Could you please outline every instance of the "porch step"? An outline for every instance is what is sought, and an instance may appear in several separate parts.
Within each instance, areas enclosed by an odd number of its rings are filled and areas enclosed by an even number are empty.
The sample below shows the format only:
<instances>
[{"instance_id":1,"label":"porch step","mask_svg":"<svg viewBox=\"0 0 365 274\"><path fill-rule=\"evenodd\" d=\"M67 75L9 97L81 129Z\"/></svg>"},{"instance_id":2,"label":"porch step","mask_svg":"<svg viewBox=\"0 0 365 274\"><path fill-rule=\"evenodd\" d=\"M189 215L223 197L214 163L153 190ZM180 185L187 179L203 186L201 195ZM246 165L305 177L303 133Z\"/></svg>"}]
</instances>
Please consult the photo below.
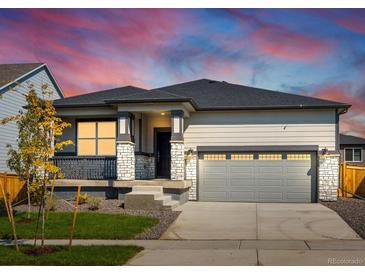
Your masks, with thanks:
<instances>
[{"instance_id":1,"label":"porch step","mask_svg":"<svg viewBox=\"0 0 365 274\"><path fill-rule=\"evenodd\" d=\"M173 200L170 201L165 204L164 203L164 208L167 209L171 210L175 208L180 205L179 201Z\"/></svg>"},{"instance_id":2,"label":"porch step","mask_svg":"<svg viewBox=\"0 0 365 274\"><path fill-rule=\"evenodd\" d=\"M172 200L172 197L163 193L163 188L160 186L133 186L131 192L125 194L124 199L124 206L126 209L141 210L170 210L175 207L179 205L179 202Z\"/></svg>"},{"instance_id":3,"label":"porch step","mask_svg":"<svg viewBox=\"0 0 365 274\"><path fill-rule=\"evenodd\" d=\"M154 192L158 192L163 193L163 187L161 186L133 186L132 188L132 192L137 191L152 192L150 191Z\"/></svg>"}]
</instances>

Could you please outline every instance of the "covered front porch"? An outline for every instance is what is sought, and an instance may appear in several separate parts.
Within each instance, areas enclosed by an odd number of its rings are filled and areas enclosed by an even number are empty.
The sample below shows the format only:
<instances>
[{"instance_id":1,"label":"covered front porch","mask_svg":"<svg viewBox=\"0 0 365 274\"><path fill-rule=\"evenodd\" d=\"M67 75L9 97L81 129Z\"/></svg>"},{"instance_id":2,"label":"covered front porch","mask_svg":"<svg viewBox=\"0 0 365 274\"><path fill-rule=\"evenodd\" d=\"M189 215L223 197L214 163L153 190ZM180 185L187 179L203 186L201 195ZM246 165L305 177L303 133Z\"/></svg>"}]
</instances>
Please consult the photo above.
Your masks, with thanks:
<instances>
[{"instance_id":1,"label":"covered front porch","mask_svg":"<svg viewBox=\"0 0 365 274\"><path fill-rule=\"evenodd\" d=\"M188 118L189 112L181 105L177 107L162 103L158 104L138 104L126 106L117 106L113 109L109 108L68 109L58 110L60 116L72 126L66 129L62 137L63 140L72 140L74 144L57 153L53 158L56 165L61 168L64 177L58 181L65 183L65 180L98 181L120 181L133 182L133 184L141 184L141 180L147 180L162 179L170 181L185 181L184 143L183 138L184 120ZM156 180L156 184L162 181Z\"/></svg>"}]
</instances>

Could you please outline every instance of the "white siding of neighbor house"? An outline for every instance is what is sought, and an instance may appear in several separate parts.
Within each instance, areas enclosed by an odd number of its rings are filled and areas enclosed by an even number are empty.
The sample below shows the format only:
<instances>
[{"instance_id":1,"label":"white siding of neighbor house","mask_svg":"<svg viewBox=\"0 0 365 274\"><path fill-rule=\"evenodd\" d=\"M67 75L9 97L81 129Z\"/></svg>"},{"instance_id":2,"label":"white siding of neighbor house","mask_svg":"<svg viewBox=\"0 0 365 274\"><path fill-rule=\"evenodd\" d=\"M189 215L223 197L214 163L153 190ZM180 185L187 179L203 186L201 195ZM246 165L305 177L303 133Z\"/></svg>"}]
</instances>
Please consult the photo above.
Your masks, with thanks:
<instances>
[{"instance_id":1,"label":"white siding of neighbor house","mask_svg":"<svg viewBox=\"0 0 365 274\"><path fill-rule=\"evenodd\" d=\"M334 110L294 110L256 111L226 112L199 112L191 113L190 118L186 120L184 136L185 148L191 148L195 149L198 146L254 146L291 145L318 145L320 149L326 148L329 150L335 150L336 140L336 115Z\"/></svg>"},{"instance_id":2,"label":"white siding of neighbor house","mask_svg":"<svg viewBox=\"0 0 365 274\"><path fill-rule=\"evenodd\" d=\"M52 99L56 99L60 98L59 94L56 89L52 82L48 76L44 68L36 74L31 77L20 83L22 85L17 87L17 91L10 91L5 89L0 92L2 94L2 98L0 98L0 119L14 115L18 114L20 110L22 110L26 103L23 95L29 90L27 87L27 82L32 83L37 91L41 91L41 85L48 84L49 90L53 90ZM15 148L17 147L17 143L18 131L17 126L15 122L10 123L5 125L0 125L0 171L10 171L8 167L6 162L8 158L6 145L11 144Z\"/></svg>"}]
</instances>

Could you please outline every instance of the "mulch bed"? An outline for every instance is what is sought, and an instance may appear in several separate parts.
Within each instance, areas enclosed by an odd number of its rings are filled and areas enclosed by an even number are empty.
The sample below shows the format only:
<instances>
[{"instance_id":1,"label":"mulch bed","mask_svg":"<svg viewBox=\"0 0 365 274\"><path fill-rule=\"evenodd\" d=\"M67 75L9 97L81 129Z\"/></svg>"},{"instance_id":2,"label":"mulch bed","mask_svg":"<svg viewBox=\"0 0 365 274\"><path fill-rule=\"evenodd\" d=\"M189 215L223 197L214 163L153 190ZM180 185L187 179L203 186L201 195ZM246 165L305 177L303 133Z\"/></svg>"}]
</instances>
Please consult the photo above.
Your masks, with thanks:
<instances>
[{"instance_id":1,"label":"mulch bed","mask_svg":"<svg viewBox=\"0 0 365 274\"><path fill-rule=\"evenodd\" d=\"M322 202L322 204L333 210L338 213L338 214L361 238L365 239L365 201L360 199L352 198L340 198L340 196L336 202Z\"/></svg>"},{"instance_id":2,"label":"mulch bed","mask_svg":"<svg viewBox=\"0 0 365 274\"><path fill-rule=\"evenodd\" d=\"M98 210L88 210L89 205L87 203L78 205L78 212L96 212L100 213L121 214L125 214L137 216L143 216L154 217L159 219L159 223L151 228L136 236L135 239L141 239L146 240L159 239L162 235L167 229L177 218L181 212L180 211L162 210L161 211L155 210L148 211L144 210L127 210L122 207L121 201L114 199L106 200L101 200L101 202ZM55 200L55 211L62 212L72 212L72 207L68 204L61 200ZM27 204L22 204L14 207L14 211L23 212L27 211ZM31 210L36 212L39 208L36 206L32 206ZM75 201L68 201L71 205Z\"/></svg>"},{"instance_id":3,"label":"mulch bed","mask_svg":"<svg viewBox=\"0 0 365 274\"><path fill-rule=\"evenodd\" d=\"M31 256L38 256L46 254L50 254L59 250L60 249L54 246L37 246L35 247L34 247L27 249L24 253Z\"/></svg>"}]
</instances>

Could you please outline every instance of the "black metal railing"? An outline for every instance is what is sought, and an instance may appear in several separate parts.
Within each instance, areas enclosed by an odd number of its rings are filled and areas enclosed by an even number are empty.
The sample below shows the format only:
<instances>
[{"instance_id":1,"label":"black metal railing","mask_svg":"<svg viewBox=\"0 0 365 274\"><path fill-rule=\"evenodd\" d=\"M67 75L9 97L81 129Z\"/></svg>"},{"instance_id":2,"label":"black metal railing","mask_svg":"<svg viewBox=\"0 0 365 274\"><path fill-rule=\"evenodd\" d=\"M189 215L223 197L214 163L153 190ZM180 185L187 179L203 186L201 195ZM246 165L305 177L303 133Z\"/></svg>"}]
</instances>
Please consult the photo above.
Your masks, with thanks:
<instances>
[{"instance_id":1,"label":"black metal railing","mask_svg":"<svg viewBox=\"0 0 365 274\"><path fill-rule=\"evenodd\" d=\"M60 168L65 179L74 179L97 180L117 179L116 164L116 157L98 156L91 156L93 157L86 156L54 156L53 160L56 166Z\"/></svg>"}]
</instances>

